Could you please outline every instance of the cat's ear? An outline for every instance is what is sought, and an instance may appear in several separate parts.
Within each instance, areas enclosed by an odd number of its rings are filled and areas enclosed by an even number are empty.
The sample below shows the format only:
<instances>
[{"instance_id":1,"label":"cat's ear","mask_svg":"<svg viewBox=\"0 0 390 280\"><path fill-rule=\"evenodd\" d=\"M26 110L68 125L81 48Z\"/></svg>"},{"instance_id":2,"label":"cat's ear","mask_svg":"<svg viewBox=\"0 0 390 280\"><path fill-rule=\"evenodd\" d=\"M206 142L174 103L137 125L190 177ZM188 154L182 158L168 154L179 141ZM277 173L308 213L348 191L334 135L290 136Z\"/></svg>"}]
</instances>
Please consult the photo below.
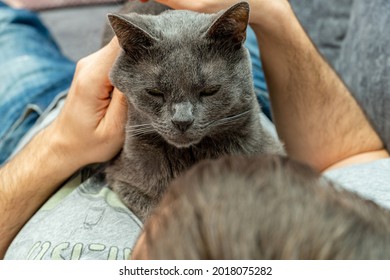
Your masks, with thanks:
<instances>
[{"instance_id":1,"label":"cat's ear","mask_svg":"<svg viewBox=\"0 0 390 280\"><path fill-rule=\"evenodd\" d=\"M151 35L140 27L129 18L116 14L108 14L108 18L111 26L118 39L120 45L124 51L128 54L132 56L138 56L153 45L157 41Z\"/></svg>"},{"instance_id":2,"label":"cat's ear","mask_svg":"<svg viewBox=\"0 0 390 280\"><path fill-rule=\"evenodd\" d=\"M246 39L246 29L248 24L250 8L248 2L241 2L236 4L227 10L214 21L211 26L206 33L206 37L211 40L225 44L227 43L236 48L240 47Z\"/></svg>"}]
</instances>

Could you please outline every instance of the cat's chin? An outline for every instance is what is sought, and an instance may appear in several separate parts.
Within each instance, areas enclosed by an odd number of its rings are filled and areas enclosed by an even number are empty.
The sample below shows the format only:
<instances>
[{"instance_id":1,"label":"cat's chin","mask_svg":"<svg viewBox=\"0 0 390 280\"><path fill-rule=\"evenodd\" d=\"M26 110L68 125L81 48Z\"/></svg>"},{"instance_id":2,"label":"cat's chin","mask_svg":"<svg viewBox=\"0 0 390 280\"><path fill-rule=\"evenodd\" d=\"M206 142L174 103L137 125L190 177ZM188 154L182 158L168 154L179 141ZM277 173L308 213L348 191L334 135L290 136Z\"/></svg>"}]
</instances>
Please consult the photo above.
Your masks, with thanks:
<instances>
[{"instance_id":1,"label":"cat's chin","mask_svg":"<svg viewBox=\"0 0 390 280\"><path fill-rule=\"evenodd\" d=\"M179 138L172 139L168 138L165 138L166 141L171 145L177 148L181 149L188 148L199 143L201 139L197 139Z\"/></svg>"},{"instance_id":2,"label":"cat's chin","mask_svg":"<svg viewBox=\"0 0 390 280\"><path fill-rule=\"evenodd\" d=\"M179 149L183 149L188 148L198 143L187 143L183 144L173 143L169 143Z\"/></svg>"}]
</instances>

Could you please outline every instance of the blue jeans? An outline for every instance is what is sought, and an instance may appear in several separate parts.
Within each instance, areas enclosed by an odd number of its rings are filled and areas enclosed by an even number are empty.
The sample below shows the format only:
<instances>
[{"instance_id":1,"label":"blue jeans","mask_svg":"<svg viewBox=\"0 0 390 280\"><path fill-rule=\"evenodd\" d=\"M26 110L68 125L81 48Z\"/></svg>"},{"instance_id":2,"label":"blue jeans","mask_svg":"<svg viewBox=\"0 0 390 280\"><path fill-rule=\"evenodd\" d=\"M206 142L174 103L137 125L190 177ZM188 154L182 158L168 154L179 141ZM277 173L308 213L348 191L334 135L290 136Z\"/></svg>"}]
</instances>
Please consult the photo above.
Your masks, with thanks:
<instances>
[{"instance_id":1,"label":"blue jeans","mask_svg":"<svg viewBox=\"0 0 390 280\"><path fill-rule=\"evenodd\" d=\"M260 55L256 37L254 32L251 28L247 28L247 38L245 44L246 47L249 51L251 58L253 79L254 83L255 91L258 101L261 106L264 113L271 121L272 119L269 99L268 90L264 74L260 58Z\"/></svg>"},{"instance_id":2,"label":"blue jeans","mask_svg":"<svg viewBox=\"0 0 390 280\"><path fill-rule=\"evenodd\" d=\"M34 124L40 116L55 98L59 94L69 87L75 70L75 63L64 57L47 29L35 13L24 10L17 10L9 7L0 0L0 165L6 161L19 141ZM256 38L252 30L248 28L248 36L245 44L251 54L253 74L255 89L258 99L266 115L270 117L267 89L260 61Z\"/></svg>"},{"instance_id":3,"label":"blue jeans","mask_svg":"<svg viewBox=\"0 0 390 280\"><path fill-rule=\"evenodd\" d=\"M42 24L36 14L25 10L17 10L9 7L0 0L0 128L0 165L7 159L21 138L32 126L57 95L65 90L70 86L75 68L75 63L63 56L49 32Z\"/></svg>"}]
</instances>

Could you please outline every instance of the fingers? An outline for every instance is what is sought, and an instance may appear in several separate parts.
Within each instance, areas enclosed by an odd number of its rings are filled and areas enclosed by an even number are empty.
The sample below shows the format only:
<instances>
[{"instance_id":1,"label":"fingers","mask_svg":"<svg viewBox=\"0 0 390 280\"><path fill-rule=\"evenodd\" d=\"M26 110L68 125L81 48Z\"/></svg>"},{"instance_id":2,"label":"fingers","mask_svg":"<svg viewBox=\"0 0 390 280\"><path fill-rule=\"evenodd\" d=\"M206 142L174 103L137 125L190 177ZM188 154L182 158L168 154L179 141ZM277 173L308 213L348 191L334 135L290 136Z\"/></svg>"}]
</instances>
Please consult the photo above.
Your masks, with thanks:
<instances>
[{"instance_id":1,"label":"fingers","mask_svg":"<svg viewBox=\"0 0 390 280\"><path fill-rule=\"evenodd\" d=\"M123 94L118 90L114 88L111 101L103 118L99 124L97 128L97 134L102 141L101 142L98 151L94 156L96 161L102 162L111 159L123 146L124 141L125 137L125 126L127 119L127 102Z\"/></svg>"},{"instance_id":2,"label":"fingers","mask_svg":"<svg viewBox=\"0 0 390 280\"><path fill-rule=\"evenodd\" d=\"M120 51L120 47L116 36L107 45L98 51L80 60L77 65L76 73L76 77L80 76L84 78L90 82L92 86L101 86L103 91L110 93L112 89L111 83L109 79L109 73L114 62L118 55Z\"/></svg>"},{"instance_id":3,"label":"fingers","mask_svg":"<svg viewBox=\"0 0 390 280\"><path fill-rule=\"evenodd\" d=\"M208 13L213 13L227 8L239 2L241 0L199 0L195 1L183 0L157 0L155 1L165 5L166 5L174 9L190 10L192 11Z\"/></svg>"},{"instance_id":4,"label":"fingers","mask_svg":"<svg viewBox=\"0 0 390 280\"><path fill-rule=\"evenodd\" d=\"M115 36L109 43L98 51L92 54L85 58L87 59L92 58L90 59L103 58L108 62L110 61L113 62L119 53L120 49L119 43L117 37ZM103 66L107 66L107 62L106 64L105 62Z\"/></svg>"},{"instance_id":5,"label":"fingers","mask_svg":"<svg viewBox=\"0 0 390 280\"><path fill-rule=\"evenodd\" d=\"M118 55L120 51L120 48L119 43L116 36L108 43L108 44L96 52L80 60L79 63L85 66L86 67L92 65L96 67L100 70L105 70L106 73L110 68ZM98 71L94 72L98 73Z\"/></svg>"},{"instance_id":6,"label":"fingers","mask_svg":"<svg viewBox=\"0 0 390 280\"><path fill-rule=\"evenodd\" d=\"M192 4L190 4L197 1L186 1L168 0L157 0L155 1L170 7L174 9L186 9L193 10L190 8Z\"/></svg>"},{"instance_id":7,"label":"fingers","mask_svg":"<svg viewBox=\"0 0 390 280\"><path fill-rule=\"evenodd\" d=\"M124 94L117 89L115 88L112 93L112 96L111 101L108 108L105 116L105 120L111 120L112 122L111 126L112 125L116 126L118 129L123 130L123 128L126 122L127 118L127 102L125 97Z\"/></svg>"},{"instance_id":8,"label":"fingers","mask_svg":"<svg viewBox=\"0 0 390 280\"><path fill-rule=\"evenodd\" d=\"M104 47L100 50L94 54L98 58L100 58L103 63L99 66L104 67L104 70L108 71L110 70L113 63L117 57L120 51L120 48L118 40L116 36L114 36L114 38Z\"/></svg>"}]
</instances>

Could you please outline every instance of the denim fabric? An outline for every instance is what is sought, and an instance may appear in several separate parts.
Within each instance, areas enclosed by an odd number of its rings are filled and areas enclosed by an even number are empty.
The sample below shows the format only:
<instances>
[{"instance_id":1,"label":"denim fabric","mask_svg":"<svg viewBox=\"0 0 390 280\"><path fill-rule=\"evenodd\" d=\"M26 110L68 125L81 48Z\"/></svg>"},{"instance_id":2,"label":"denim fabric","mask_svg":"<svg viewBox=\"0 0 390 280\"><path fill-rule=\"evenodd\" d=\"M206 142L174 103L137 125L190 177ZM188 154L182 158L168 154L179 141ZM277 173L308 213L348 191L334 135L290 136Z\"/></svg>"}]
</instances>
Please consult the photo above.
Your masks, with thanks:
<instances>
[{"instance_id":1,"label":"denim fabric","mask_svg":"<svg viewBox=\"0 0 390 280\"><path fill-rule=\"evenodd\" d=\"M0 1L0 165L7 159L21 138L32 126L57 95L69 87L74 73L75 63L64 57L47 29L43 25L37 15L29 11L10 8Z\"/></svg>"},{"instance_id":2,"label":"denim fabric","mask_svg":"<svg viewBox=\"0 0 390 280\"><path fill-rule=\"evenodd\" d=\"M245 45L249 52L251 57L253 78L255 90L256 95L259 102L265 115L271 120L272 120L270 108L270 104L269 99L268 90L263 70L260 58L260 55L256 37L254 32L251 28L247 28L247 37Z\"/></svg>"}]
</instances>

